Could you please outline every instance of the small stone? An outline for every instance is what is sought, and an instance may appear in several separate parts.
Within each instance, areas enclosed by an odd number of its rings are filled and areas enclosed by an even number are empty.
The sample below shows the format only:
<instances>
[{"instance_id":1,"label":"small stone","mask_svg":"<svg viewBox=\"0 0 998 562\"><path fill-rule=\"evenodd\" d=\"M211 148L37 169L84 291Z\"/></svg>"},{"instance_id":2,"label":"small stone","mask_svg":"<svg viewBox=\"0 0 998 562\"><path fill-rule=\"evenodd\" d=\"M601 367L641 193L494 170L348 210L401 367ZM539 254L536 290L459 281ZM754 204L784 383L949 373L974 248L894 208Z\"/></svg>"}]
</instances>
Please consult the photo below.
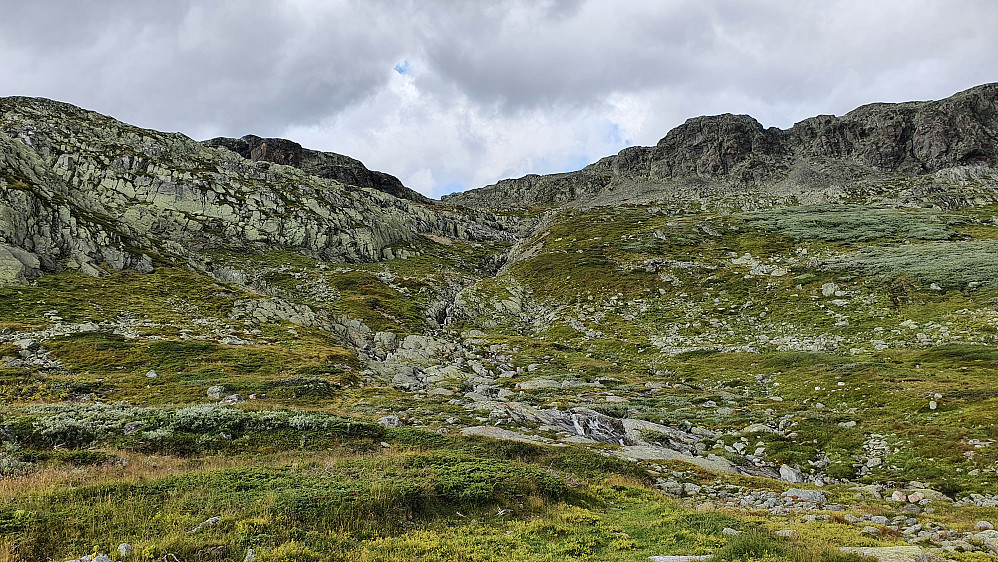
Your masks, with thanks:
<instances>
[{"instance_id":1,"label":"small stone","mask_svg":"<svg viewBox=\"0 0 998 562\"><path fill-rule=\"evenodd\" d=\"M215 516L205 520L199 524L188 532L192 534L198 532L201 528L218 524L221 520L221 516Z\"/></svg>"},{"instance_id":2,"label":"small stone","mask_svg":"<svg viewBox=\"0 0 998 562\"><path fill-rule=\"evenodd\" d=\"M921 509L918 505L911 503L904 505L901 509L902 512L910 514L917 514L921 513Z\"/></svg>"},{"instance_id":3,"label":"small stone","mask_svg":"<svg viewBox=\"0 0 998 562\"><path fill-rule=\"evenodd\" d=\"M123 428L123 435L130 435L134 433L144 425L143 421L133 421L126 424Z\"/></svg>"},{"instance_id":4,"label":"small stone","mask_svg":"<svg viewBox=\"0 0 998 562\"><path fill-rule=\"evenodd\" d=\"M728 527L726 527L722 529L722 535L727 536L737 536L741 534L741 531Z\"/></svg>"},{"instance_id":5,"label":"small stone","mask_svg":"<svg viewBox=\"0 0 998 562\"><path fill-rule=\"evenodd\" d=\"M130 556L134 553L134 548L131 544L127 543L121 543L118 547L118 552L121 557L126 558Z\"/></svg>"},{"instance_id":6,"label":"small stone","mask_svg":"<svg viewBox=\"0 0 998 562\"><path fill-rule=\"evenodd\" d=\"M870 518L870 522L879 525L887 526L890 525L890 521L887 517L883 516L873 516Z\"/></svg>"},{"instance_id":7,"label":"small stone","mask_svg":"<svg viewBox=\"0 0 998 562\"><path fill-rule=\"evenodd\" d=\"M248 549L247 553L243 560L243 562L254 562L256 558L254 549Z\"/></svg>"},{"instance_id":8,"label":"small stone","mask_svg":"<svg viewBox=\"0 0 998 562\"><path fill-rule=\"evenodd\" d=\"M861 529L860 533L866 535L871 535L875 536L880 534L880 529L876 527L870 526L866 526Z\"/></svg>"},{"instance_id":9,"label":"small stone","mask_svg":"<svg viewBox=\"0 0 998 562\"><path fill-rule=\"evenodd\" d=\"M239 394L232 394L222 399L219 403L221 405L232 405L244 402L247 400Z\"/></svg>"},{"instance_id":10,"label":"small stone","mask_svg":"<svg viewBox=\"0 0 998 562\"><path fill-rule=\"evenodd\" d=\"M795 538L797 536L797 532L793 529L783 529L775 531L775 534L780 537L791 539Z\"/></svg>"},{"instance_id":11,"label":"small stone","mask_svg":"<svg viewBox=\"0 0 998 562\"><path fill-rule=\"evenodd\" d=\"M990 531L995 530L994 525L990 522L981 520L975 526L975 531Z\"/></svg>"},{"instance_id":12,"label":"small stone","mask_svg":"<svg viewBox=\"0 0 998 562\"><path fill-rule=\"evenodd\" d=\"M938 406L937 402L934 400L929 402L929 409L932 410L936 410Z\"/></svg>"},{"instance_id":13,"label":"small stone","mask_svg":"<svg viewBox=\"0 0 998 562\"><path fill-rule=\"evenodd\" d=\"M701 486L691 482L683 483L683 490L686 495L690 496L694 496L698 494L701 490Z\"/></svg>"},{"instance_id":14,"label":"small stone","mask_svg":"<svg viewBox=\"0 0 998 562\"><path fill-rule=\"evenodd\" d=\"M219 385L215 385L208 388L206 394L209 398L217 400L221 399L225 395L226 389L224 386Z\"/></svg>"},{"instance_id":15,"label":"small stone","mask_svg":"<svg viewBox=\"0 0 998 562\"><path fill-rule=\"evenodd\" d=\"M826 501L826 497L824 493L819 491L798 489L796 488L790 488L782 494L785 497L795 498L800 500L818 503L823 503Z\"/></svg>"},{"instance_id":16,"label":"small stone","mask_svg":"<svg viewBox=\"0 0 998 562\"><path fill-rule=\"evenodd\" d=\"M907 498L910 503L917 503L925 499L924 493L920 492L915 492L907 496Z\"/></svg>"},{"instance_id":17,"label":"small stone","mask_svg":"<svg viewBox=\"0 0 998 562\"><path fill-rule=\"evenodd\" d=\"M897 490L891 496L888 501L901 502L908 502L907 495L903 491Z\"/></svg>"},{"instance_id":18,"label":"small stone","mask_svg":"<svg viewBox=\"0 0 998 562\"><path fill-rule=\"evenodd\" d=\"M158 377L158 373L154 370L150 370L144 375L148 378L156 378Z\"/></svg>"}]
</instances>

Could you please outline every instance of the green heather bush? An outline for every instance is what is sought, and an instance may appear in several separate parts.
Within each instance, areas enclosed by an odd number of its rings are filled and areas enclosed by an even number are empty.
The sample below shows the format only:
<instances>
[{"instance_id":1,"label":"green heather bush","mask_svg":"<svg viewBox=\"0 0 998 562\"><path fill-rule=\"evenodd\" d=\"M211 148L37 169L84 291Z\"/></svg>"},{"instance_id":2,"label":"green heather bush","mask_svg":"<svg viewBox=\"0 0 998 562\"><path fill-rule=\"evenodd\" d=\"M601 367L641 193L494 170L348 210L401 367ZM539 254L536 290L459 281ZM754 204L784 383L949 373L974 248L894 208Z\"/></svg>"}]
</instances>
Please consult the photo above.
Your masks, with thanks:
<instances>
[{"instance_id":1,"label":"green heather bush","mask_svg":"<svg viewBox=\"0 0 998 562\"><path fill-rule=\"evenodd\" d=\"M149 414L152 410L120 403L112 404L92 403L94 404L33 406L26 409L27 413L36 415L32 424L34 433L53 445L80 446L103 439L116 432L120 431L126 423Z\"/></svg>"},{"instance_id":2,"label":"green heather bush","mask_svg":"<svg viewBox=\"0 0 998 562\"><path fill-rule=\"evenodd\" d=\"M35 466L29 462L24 462L6 454L0 454L0 477L6 477L24 474L31 471Z\"/></svg>"},{"instance_id":3,"label":"green heather bush","mask_svg":"<svg viewBox=\"0 0 998 562\"><path fill-rule=\"evenodd\" d=\"M851 275L876 275L891 279L907 277L927 285L934 282L945 288L964 288L970 281L992 286L998 285L998 241L959 241L955 242L931 242L909 245L868 247L851 254L840 256L824 262L823 268L833 271L847 272Z\"/></svg>"},{"instance_id":4,"label":"green heather bush","mask_svg":"<svg viewBox=\"0 0 998 562\"><path fill-rule=\"evenodd\" d=\"M898 240L906 239L919 240L948 240L956 234L935 214L920 212L852 205L822 205L812 206L777 208L739 215L751 227L764 232L774 232L800 240L817 239L829 241L854 243L885 239ZM933 222L930 217L937 218Z\"/></svg>"},{"instance_id":5,"label":"green heather bush","mask_svg":"<svg viewBox=\"0 0 998 562\"><path fill-rule=\"evenodd\" d=\"M171 415L170 426L175 430L197 433L208 431L232 431L242 429L252 416L238 409L214 404L201 404L176 410Z\"/></svg>"},{"instance_id":6,"label":"green heather bush","mask_svg":"<svg viewBox=\"0 0 998 562\"><path fill-rule=\"evenodd\" d=\"M20 443L35 446L83 447L97 443L116 435L123 435L124 426L130 422L142 422L140 435L144 440L160 443L171 443L174 448L193 436L210 437L209 441L221 433L275 435L289 430L300 433L317 433L327 436L344 436L368 438L380 438L384 433L384 429L373 423L320 413L307 413L295 411L273 411L253 412L215 404L203 404L172 410L138 407L120 403L112 404L93 403L89 404L57 404L27 407L25 415L6 420L2 427Z\"/></svg>"}]
</instances>

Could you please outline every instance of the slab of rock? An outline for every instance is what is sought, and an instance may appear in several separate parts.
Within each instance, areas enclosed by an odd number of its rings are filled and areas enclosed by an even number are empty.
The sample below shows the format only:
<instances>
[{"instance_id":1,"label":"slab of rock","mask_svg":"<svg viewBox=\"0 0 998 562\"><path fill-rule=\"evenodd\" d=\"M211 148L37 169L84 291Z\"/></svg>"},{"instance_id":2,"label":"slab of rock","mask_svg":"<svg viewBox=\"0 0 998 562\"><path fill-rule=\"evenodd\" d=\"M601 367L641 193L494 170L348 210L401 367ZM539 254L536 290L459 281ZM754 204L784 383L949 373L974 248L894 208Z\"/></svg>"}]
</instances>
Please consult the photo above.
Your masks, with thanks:
<instances>
[{"instance_id":1,"label":"slab of rock","mask_svg":"<svg viewBox=\"0 0 998 562\"><path fill-rule=\"evenodd\" d=\"M915 546L896 546L892 547L843 547L839 549L844 553L857 554L864 557L871 557L876 559L881 562L933 562L941 559Z\"/></svg>"},{"instance_id":2,"label":"slab of rock","mask_svg":"<svg viewBox=\"0 0 998 562\"><path fill-rule=\"evenodd\" d=\"M533 380L523 381L516 384L515 389L518 390L530 390L554 388L561 388L561 384L559 382L549 379L535 379Z\"/></svg>"},{"instance_id":3,"label":"slab of rock","mask_svg":"<svg viewBox=\"0 0 998 562\"><path fill-rule=\"evenodd\" d=\"M630 460L676 460L689 463L711 472L723 474L734 474L739 472L734 465L722 457L711 455L705 458L688 455L668 449L645 445L634 445L632 446L623 446L616 450L611 451L614 455Z\"/></svg>"},{"instance_id":4,"label":"slab of rock","mask_svg":"<svg viewBox=\"0 0 998 562\"><path fill-rule=\"evenodd\" d=\"M711 555L672 555L668 556L653 556L648 558L653 562L690 562L711 560L714 557Z\"/></svg>"},{"instance_id":5,"label":"slab of rock","mask_svg":"<svg viewBox=\"0 0 998 562\"><path fill-rule=\"evenodd\" d=\"M530 436L514 431L492 426L473 426L464 428L461 431L462 435L477 435L496 439L543 445L559 445L535 436Z\"/></svg>"},{"instance_id":6,"label":"slab of rock","mask_svg":"<svg viewBox=\"0 0 998 562\"><path fill-rule=\"evenodd\" d=\"M782 494L785 497L790 497L806 501L818 503L826 503L826 497L824 493L819 491L794 488L790 488Z\"/></svg>"}]
</instances>

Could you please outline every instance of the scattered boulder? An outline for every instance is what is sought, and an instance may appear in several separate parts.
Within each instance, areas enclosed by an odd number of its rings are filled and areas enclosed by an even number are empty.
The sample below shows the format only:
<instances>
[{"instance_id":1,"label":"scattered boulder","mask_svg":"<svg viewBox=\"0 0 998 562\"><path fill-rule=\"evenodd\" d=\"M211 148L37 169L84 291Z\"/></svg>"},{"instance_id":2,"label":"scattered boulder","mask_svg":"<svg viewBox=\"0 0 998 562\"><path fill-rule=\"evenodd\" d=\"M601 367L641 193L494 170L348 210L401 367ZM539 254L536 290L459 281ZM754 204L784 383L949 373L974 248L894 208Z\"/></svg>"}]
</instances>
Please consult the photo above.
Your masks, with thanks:
<instances>
[{"instance_id":1,"label":"scattered boulder","mask_svg":"<svg viewBox=\"0 0 998 562\"><path fill-rule=\"evenodd\" d=\"M224 386L219 385L215 385L208 388L206 393L209 398L217 400L221 399L225 395L226 389Z\"/></svg>"},{"instance_id":2,"label":"scattered boulder","mask_svg":"<svg viewBox=\"0 0 998 562\"><path fill-rule=\"evenodd\" d=\"M219 403L221 405L233 405L247 401L245 400L247 399L239 394L232 394L222 399Z\"/></svg>"},{"instance_id":3,"label":"scattered boulder","mask_svg":"<svg viewBox=\"0 0 998 562\"><path fill-rule=\"evenodd\" d=\"M975 531L994 531L995 529L994 525L990 522L982 520L976 523L975 527Z\"/></svg>"},{"instance_id":4,"label":"scattered boulder","mask_svg":"<svg viewBox=\"0 0 998 562\"><path fill-rule=\"evenodd\" d=\"M802 472L794 467L785 464L780 467L779 471L781 479L790 483L803 483L807 481Z\"/></svg>"},{"instance_id":5,"label":"scattered boulder","mask_svg":"<svg viewBox=\"0 0 998 562\"><path fill-rule=\"evenodd\" d=\"M387 415L378 419L376 423L381 426L387 428L397 428L402 426L403 424L399 416L395 415Z\"/></svg>"},{"instance_id":6,"label":"scattered boulder","mask_svg":"<svg viewBox=\"0 0 998 562\"><path fill-rule=\"evenodd\" d=\"M118 551L119 555L123 558L127 558L131 556L134 552L134 548L131 544L127 543L121 543L118 547Z\"/></svg>"}]
</instances>

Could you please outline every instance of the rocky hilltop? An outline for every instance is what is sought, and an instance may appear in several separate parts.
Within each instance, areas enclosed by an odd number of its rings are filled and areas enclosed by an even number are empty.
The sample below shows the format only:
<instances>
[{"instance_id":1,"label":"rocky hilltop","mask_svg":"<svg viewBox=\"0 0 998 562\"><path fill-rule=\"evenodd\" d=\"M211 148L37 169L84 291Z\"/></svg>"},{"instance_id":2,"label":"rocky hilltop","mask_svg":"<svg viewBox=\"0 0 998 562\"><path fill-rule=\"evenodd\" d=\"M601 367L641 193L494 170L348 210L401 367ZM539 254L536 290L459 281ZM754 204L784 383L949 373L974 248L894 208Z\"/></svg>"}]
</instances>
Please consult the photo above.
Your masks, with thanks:
<instances>
[{"instance_id":1,"label":"rocky hilltop","mask_svg":"<svg viewBox=\"0 0 998 562\"><path fill-rule=\"evenodd\" d=\"M729 114L693 118L671 131L653 147L631 147L575 172L504 180L493 185L443 197L444 202L472 207L503 208L525 205L546 207L585 202L608 204L717 198L738 194L734 203L752 206L769 194L781 202L834 200L856 180L894 175L918 176L961 167L995 164L998 139L998 84L985 84L938 101L870 104L856 109L843 116L821 115L799 122L789 129L765 128L750 116Z\"/></svg>"},{"instance_id":2,"label":"rocky hilltop","mask_svg":"<svg viewBox=\"0 0 998 562\"><path fill-rule=\"evenodd\" d=\"M221 137L202 142L208 147L223 147L235 152L244 158L254 161L263 161L295 167L317 177L334 180L345 185L375 189L408 200L426 204L430 204L434 201L404 186L398 178L387 173L369 170L361 161L344 155L307 149L294 141L278 138L263 138L253 135L247 135L238 139Z\"/></svg>"},{"instance_id":3,"label":"rocky hilltop","mask_svg":"<svg viewBox=\"0 0 998 562\"><path fill-rule=\"evenodd\" d=\"M95 275L107 270L151 271L156 262L180 262L208 268L207 252L222 249L249 251L288 249L329 261L372 261L415 252L410 243L424 235L469 240L509 237L503 226L487 215L458 214L417 203L427 201L389 175L368 170L360 162L342 156L306 150L289 141L248 138L197 143L184 135L141 129L71 105L38 98L0 98L0 257L5 281L25 280L45 271L76 269Z\"/></svg>"}]
</instances>

